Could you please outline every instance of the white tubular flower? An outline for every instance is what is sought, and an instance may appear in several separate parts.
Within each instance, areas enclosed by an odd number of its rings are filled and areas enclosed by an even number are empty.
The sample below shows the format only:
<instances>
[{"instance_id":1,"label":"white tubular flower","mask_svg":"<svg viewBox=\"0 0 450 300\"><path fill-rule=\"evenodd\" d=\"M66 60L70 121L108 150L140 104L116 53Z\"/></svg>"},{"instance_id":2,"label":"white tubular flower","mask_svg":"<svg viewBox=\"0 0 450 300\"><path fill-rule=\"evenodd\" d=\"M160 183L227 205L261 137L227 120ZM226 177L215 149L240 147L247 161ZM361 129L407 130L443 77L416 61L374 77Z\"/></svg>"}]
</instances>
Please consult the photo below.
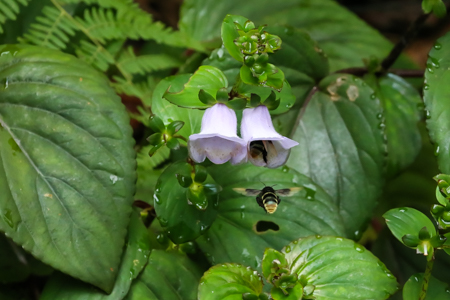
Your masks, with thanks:
<instances>
[{"instance_id":1,"label":"white tubular flower","mask_svg":"<svg viewBox=\"0 0 450 300\"><path fill-rule=\"evenodd\" d=\"M242 139L238 137L236 133L237 127L237 119L234 111L223 104L218 103L210 108L206 109L202 119L201 132L198 134L194 134L189 137L188 148L190 157L197 163L203 162L207 156L211 162L218 164L222 164L230 160L232 164L238 164L247 160L247 151L246 147L247 143Z\"/></svg>"},{"instance_id":2,"label":"white tubular flower","mask_svg":"<svg viewBox=\"0 0 450 300\"><path fill-rule=\"evenodd\" d=\"M241 137L247 142L248 154L248 158L254 165L261 166L265 166L269 168L275 168L284 164L289 156L291 150L289 149L299 144L297 142L282 136L275 131L268 108L263 105L261 105L255 108L249 108L244 110L241 125Z\"/></svg>"}]
</instances>

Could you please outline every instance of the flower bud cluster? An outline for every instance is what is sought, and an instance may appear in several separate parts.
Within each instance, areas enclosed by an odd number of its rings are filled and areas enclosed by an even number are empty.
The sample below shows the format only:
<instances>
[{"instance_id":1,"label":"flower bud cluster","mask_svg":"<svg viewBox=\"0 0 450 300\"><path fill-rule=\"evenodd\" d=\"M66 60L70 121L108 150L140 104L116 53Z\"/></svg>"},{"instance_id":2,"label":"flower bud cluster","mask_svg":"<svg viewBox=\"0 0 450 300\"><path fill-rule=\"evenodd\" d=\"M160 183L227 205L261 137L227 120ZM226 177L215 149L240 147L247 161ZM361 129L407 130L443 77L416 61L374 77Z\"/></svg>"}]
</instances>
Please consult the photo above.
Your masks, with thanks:
<instances>
[{"instance_id":1,"label":"flower bud cluster","mask_svg":"<svg viewBox=\"0 0 450 300\"><path fill-rule=\"evenodd\" d=\"M269 76L280 73L279 69L272 64L268 63L269 58L268 53L273 53L281 47L281 40L278 36L270 34L264 30L264 25L257 28L255 28L254 22L248 21L242 26L235 22L239 36L234 42L238 47L244 56L244 70L243 74L248 73L249 69L253 77L257 78L259 83L267 83ZM273 84L268 84L276 88L280 88L279 83ZM246 80L251 82L251 79ZM246 81L244 76L244 81Z\"/></svg>"},{"instance_id":2,"label":"flower bud cluster","mask_svg":"<svg viewBox=\"0 0 450 300\"><path fill-rule=\"evenodd\" d=\"M188 148L190 156L195 162L200 163L204 161L206 157L215 164L221 164L229 161L233 164L245 163L248 159L255 165L273 168L279 167L285 163L291 150L289 149L299 144L298 143L277 133L274 129L268 108L264 105L259 105L253 108L248 108L243 111L240 130L242 138L237 135L237 119L234 110L229 108L224 103L218 103L205 111L202 121L201 132L197 134L194 134L189 137Z\"/></svg>"}]
</instances>

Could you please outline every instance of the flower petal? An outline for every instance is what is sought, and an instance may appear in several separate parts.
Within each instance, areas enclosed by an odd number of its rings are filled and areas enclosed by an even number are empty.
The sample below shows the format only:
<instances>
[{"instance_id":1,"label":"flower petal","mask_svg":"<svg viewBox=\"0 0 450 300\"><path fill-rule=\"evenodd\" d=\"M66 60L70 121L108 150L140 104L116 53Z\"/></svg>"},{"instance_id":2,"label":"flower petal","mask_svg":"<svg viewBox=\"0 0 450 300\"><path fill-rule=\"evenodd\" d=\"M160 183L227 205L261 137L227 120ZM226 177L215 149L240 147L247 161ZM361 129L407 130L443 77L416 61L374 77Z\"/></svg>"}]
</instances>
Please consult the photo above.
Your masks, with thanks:
<instances>
[{"instance_id":1,"label":"flower petal","mask_svg":"<svg viewBox=\"0 0 450 300\"><path fill-rule=\"evenodd\" d=\"M196 162L200 163L204 161L207 156L214 164L221 164L231 160L231 164L237 164L246 161L247 157L246 142L237 136L236 132L237 126L237 119L234 111L223 104L219 103L205 111L202 121L202 126L200 134L194 134L189 137L188 148L190 157Z\"/></svg>"},{"instance_id":2,"label":"flower petal","mask_svg":"<svg viewBox=\"0 0 450 300\"><path fill-rule=\"evenodd\" d=\"M258 166L265 166L271 168L275 168L284 164L289 156L290 152L289 149L299 144L297 142L288 138L284 137L277 133L273 126L269 111L266 106L261 105L255 108L244 109L241 125L241 134L243 138L247 143L249 152L249 160L254 164ZM256 141L261 141L264 146L262 150L261 143L251 143Z\"/></svg>"}]
</instances>

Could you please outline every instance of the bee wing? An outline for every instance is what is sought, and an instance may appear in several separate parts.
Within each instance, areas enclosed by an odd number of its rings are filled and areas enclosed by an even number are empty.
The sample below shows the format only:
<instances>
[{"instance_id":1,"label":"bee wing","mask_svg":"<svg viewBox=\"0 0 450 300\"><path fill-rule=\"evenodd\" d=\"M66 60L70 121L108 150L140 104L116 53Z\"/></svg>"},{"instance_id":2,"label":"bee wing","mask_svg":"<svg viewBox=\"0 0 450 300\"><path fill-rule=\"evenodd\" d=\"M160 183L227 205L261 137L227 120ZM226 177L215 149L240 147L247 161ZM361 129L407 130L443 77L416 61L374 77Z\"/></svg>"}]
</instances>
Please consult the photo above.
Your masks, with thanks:
<instances>
[{"instance_id":1,"label":"bee wing","mask_svg":"<svg viewBox=\"0 0 450 300\"><path fill-rule=\"evenodd\" d=\"M298 193L298 192L304 188L301 187L293 187L291 188L275 190L278 195L287 197L292 196Z\"/></svg>"},{"instance_id":2,"label":"bee wing","mask_svg":"<svg viewBox=\"0 0 450 300\"><path fill-rule=\"evenodd\" d=\"M234 191L240 194L247 196L258 196L261 191L256 189L252 189L238 188L233 188Z\"/></svg>"}]
</instances>

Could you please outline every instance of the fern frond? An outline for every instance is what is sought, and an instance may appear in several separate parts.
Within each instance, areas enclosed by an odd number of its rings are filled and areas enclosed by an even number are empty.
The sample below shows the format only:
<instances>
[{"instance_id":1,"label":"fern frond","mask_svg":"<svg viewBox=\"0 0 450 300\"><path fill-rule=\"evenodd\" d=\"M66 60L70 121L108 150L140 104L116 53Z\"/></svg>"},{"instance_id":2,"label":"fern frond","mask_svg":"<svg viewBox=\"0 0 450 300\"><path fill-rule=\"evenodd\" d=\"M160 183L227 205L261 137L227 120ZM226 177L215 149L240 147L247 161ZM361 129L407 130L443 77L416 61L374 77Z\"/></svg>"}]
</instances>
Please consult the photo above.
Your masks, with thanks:
<instances>
[{"instance_id":1,"label":"fern frond","mask_svg":"<svg viewBox=\"0 0 450 300\"><path fill-rule=\"evenodd\" d=\"M179 32L167 27L162 22L155 22L150 14L140 9L137 4L127 0L120 0L107 2L98 0L83 0L89 4L98 4L100 8L96 7L89 9L85 9L83 17L76 17L77 22L81 24L89 35L103 43L109 40L126 38L136 40L141 39L148 40L152 40L172 46L178 47L199 49L200 44L188 43L187 37ZM70 2L76 0L65 0L63 1Z\"/></svg>"},{"instance_id":2,"label":"fern frond","mask_svg":"<svg viewBox=\"0 0 450 300\"><path fill-rule=\"evenodd\" d=\"M30 0L1 0L0 3L0 34L4 32L3 31L2 24L3 24L8 20L16 20L17 15L20 11L20 7L19 4L22 4L23 6L27 6L29 1L32 1Z\"/></svg>"},{"instance_id":3,"label":"fern frond","mask_svg":"<svg viewBox=\"0 0 450 300\"><path fill-rule=\"evenodd\" d=\"M29 43L49 48L58 49L65 49L67 44L69 41L69 36L73 36L77 28L67 16L65 12L51 6L45 6L42 11L43 15L36 18L36 23L31 24L31 29L24 36L24 38L19 38L20 43Z\"/></svg>"},{"instance_id":4,"label":"fern frond","mask_svg":"<svg viewBox=\"0 0 450 300\"><path fill-rule=\"evenodd\" d=\"M120 77L114 76L115 82L110 83L115 89L118 94L125 94L131 96L135 96L141 99L142 102L147 106L151 106L151 101L153 93L157 83L157 80L151 76L147 78L147 81L139 82L131 82L124 79Z\"/></svg>"},{"instance_id":5,"label":"fern frond","mask_svg":"<svg viewBox=\"0 0 450 300\"><path fill-rule=\"evenodd\" d=\"M83 40L80 42L80 46L75 51L78 57L88 63L92 65L101 71L106 71L109 67L110 64L114 64L114 60L110 53L105 50L101 45L95 45L89 42Z\"/></svg>"},{"instance_id":6,"label":"fern frond","mask_svg":"<svg viewBox=\"0 0 450 300\"><path fill-rule=\"evenodd\" d=\"M118 60L117 65L126 72L132 74L139 74L143 75L149 72L161 70L178 67L182 65L182 61L170 55L166 54L154 54L137 56L135 55L132 47L128 47L128 50L123 51Z\"/></svg>"}]
</instances>

